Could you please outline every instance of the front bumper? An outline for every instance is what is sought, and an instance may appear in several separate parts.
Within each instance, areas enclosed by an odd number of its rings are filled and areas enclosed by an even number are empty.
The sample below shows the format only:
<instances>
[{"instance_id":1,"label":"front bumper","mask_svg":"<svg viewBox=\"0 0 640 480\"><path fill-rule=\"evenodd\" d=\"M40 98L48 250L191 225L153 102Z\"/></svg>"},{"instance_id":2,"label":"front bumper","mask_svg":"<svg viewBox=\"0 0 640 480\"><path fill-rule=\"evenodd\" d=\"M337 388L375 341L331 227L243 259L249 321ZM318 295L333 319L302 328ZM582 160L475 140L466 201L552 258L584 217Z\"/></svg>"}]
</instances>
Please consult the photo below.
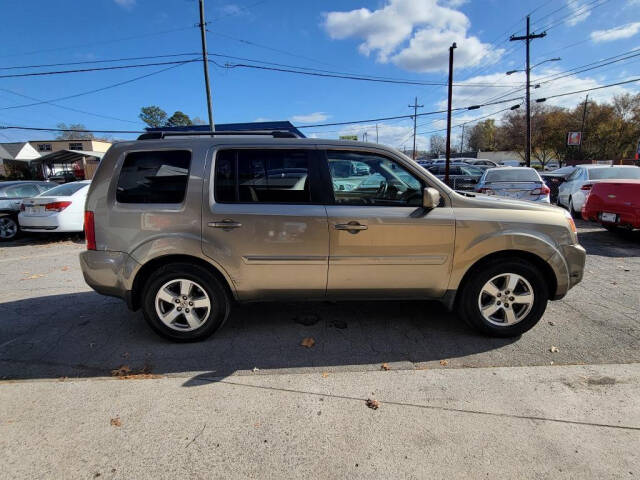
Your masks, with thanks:
<instances>
[{"instance_id":1,"label":"front bumper","mask_svg":"<svg viewBox=\"0 0 640 480\"><path fill-rule=\"evenodd\" d=\"M100 294L117 297L125 300L129 303L135 274L140 266L132 257L127 254L122 252L102 251L89 250L80 253L80 263L85 281L90 287Z\"/></svg>"},{"instance_id":2,"label":"front bumper","mask_svg":"<svg viewBox=\"0 0 640 480\"><path fill-rule=\"evenodd\" d=\"M563 298L567 292L581 281L583 277L586 258L586 251L581 245L577 244L565 245L561 247L561 251L557 251L548 261L555 273L557 284L556 292L550 299L557 300Z\"/></svg>"}]
</instances>

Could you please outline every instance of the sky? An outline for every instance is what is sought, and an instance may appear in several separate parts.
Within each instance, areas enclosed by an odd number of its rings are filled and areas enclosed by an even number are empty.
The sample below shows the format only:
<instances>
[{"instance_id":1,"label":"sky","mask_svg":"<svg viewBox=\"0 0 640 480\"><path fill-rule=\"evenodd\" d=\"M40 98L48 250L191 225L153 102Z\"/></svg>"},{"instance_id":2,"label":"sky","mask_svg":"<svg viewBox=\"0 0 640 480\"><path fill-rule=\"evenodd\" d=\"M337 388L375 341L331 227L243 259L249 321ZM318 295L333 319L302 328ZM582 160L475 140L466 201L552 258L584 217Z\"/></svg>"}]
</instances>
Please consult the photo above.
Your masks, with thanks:
<instances>
[{"instance_id":1,"label":"sky","mask_svg":"<svg viewBox=\"0 0 640 480\"><path fill-rule=\"evenodd\" d=\"M640 77L640 56L583 72L561 73L636 49L640 52L640 0L302 0L206 0L207 40L212 62L210 71L215 123L286 120L300 126L408 115L416 97L422 113L446 109L449 46L455 41L453 107L464 107L513 98L507 103L454 112L452 142L458 141L463 125L470 127L475 119L503 116L502 110L522 103L524 72L506 75L506 71L524 69L525 42L509 42L510 34L524 35L525 16L530 13L533 32L547 31L546 37L531 41L531 65L560 56L560 61L546 62L532 69L533 99L600 86ZM3 40L0 46L0 124L52 128L59 123L80 123L91 129L140 131L144 126L137 116L143 106L158 105L170 114L179 109L192 117L207 118L202 62L50 75L7 77L27 73L126 65L197 60L201 50L197 0L30 0L0 0L3 23ZM412 119L404 119L302 129L306 135L324 138L367 134L368 141L378 141L400 148L412 148ZM420 149L427 148L431 134L444 135L445 114L419 116L417 143ZM50 138L56 133L0 129L0 142ZM640 92L640 82L590 92L590 100L607 101L615 94ZM385 83L268 70L263 67L282 69L393 80ZM584 93L547 100L546 104L573 107L584 101ZM73 62L102 62L42 67L35 66ZM134 138L136 134L111 134L116 139ZM157 57L133 60L108 61L135 57ZM399 80L420 84L392 83Z\"/></svg>"}]
</instances>

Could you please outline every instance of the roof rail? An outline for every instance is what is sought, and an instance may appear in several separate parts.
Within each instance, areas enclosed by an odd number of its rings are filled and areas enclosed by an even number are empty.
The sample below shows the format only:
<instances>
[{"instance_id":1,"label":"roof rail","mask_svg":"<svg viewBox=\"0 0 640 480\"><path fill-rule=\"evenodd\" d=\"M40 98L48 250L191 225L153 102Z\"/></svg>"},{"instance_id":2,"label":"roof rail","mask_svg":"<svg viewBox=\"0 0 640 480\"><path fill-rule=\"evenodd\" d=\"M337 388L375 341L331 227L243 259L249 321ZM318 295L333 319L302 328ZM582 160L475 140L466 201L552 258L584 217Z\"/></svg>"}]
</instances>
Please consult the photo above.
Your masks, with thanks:
<instances>
[{"instance_id":1,"label":"roof rail","mask_svg":"<svg viewBox=\"0 0 640 480\"><path fill-rule=\"evenodd\" d=\"M301 138L296 134L287 130L250 130L240 131L235 131L173 131L169 132L163 131L157 131L145 133L139 136L137 140L145 140L162 139L167 137L180 136L250 136L254 135L261 136L271 136L274 138Z\"/></svg>"}]
</instances>

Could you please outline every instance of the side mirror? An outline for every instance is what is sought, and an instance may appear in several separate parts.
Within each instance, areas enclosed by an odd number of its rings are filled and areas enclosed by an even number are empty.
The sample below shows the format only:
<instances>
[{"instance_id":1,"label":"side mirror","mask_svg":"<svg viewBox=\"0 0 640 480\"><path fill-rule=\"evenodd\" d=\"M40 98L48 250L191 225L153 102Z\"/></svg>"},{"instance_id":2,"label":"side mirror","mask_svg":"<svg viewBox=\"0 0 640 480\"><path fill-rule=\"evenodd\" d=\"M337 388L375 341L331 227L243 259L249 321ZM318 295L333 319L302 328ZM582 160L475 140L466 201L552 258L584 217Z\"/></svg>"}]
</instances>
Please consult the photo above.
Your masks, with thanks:
<instances>
[{"instance_id":1,"label":"side mirror","mask_svg":"<svg viewBox=\"0 0 640 480\"><path fill-rule=\"evenodd\" d=\"M441 197L439 191L430 187L428 187L423 189L423 200L422 204L423 208L430 210L439 206Z\"/></svg>"}]
</instances>

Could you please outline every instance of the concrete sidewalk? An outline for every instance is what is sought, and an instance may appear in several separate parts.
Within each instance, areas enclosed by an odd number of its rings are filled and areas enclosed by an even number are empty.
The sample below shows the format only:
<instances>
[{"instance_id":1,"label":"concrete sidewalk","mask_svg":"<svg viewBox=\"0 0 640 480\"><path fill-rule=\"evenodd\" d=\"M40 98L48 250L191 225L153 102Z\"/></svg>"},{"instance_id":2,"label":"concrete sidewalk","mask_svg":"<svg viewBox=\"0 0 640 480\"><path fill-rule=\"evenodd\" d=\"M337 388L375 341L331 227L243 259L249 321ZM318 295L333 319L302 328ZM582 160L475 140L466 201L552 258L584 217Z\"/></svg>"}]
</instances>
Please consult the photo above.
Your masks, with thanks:
<instances>
[{"instance_id":1,"label":"concrete sidewalk","mask_svg":"<svg viewBox=\"0 0 640 480\"><path fill-rule=\"evenodd\" d=\"M640 364L616 365L382 371L297 374L256 374L216 378L206 374L130 380L97 378L58 381L54 380L0 382L0 444L3 462L1 478L309 478L636 478L640 473ZM380 401L379 410L369 409L364 402L368 397Z\"/></svg>"}]
</instances>

